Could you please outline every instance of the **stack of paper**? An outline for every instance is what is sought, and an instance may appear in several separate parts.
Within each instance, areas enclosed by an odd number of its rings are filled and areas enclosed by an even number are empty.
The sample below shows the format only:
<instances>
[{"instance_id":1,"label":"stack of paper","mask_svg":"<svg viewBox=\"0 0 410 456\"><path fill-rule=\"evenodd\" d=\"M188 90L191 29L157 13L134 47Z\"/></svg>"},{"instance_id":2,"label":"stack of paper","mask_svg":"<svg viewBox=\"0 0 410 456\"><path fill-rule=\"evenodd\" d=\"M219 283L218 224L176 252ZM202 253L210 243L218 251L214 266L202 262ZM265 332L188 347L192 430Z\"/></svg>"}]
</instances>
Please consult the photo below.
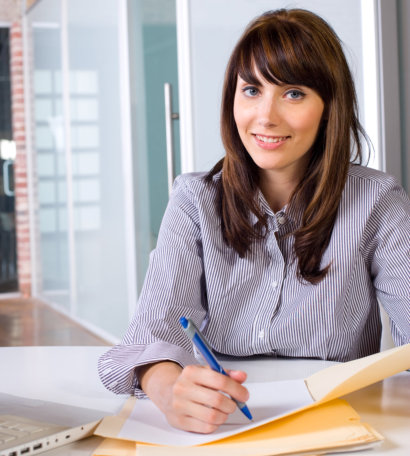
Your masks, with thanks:
<instances>
[{"instance_id":1,"label":"stack of paper","mask_svg":"<svg viewBox=\"0 0 410 456\"><path fill-rule=\"evenodd\" d=\"M254 421L249 424L239 411L231 416L229 421L212 434L206 435L189 433L172 428L158 409L148 400L130 399L119 416L104 418L95 433L112 440L106 440L94 455L105 455L126 456L138 454L138 456L173 455L213 455L223 451L224 455L247 456L283 454L307 451L323 452L343 448L357 448L382 440L381 436L368 425L360 422L359 416L348 404L336 398L376 382L410 367L410 344L380 353L347 363L335 365L319 372L306 379L277 382L253 383L246 384L251 394L248 405L254 416Z\"/></svg>"},{"instance_id":2,"label":"stack of paper","mask_svg":"<svg viewBox=\"0 0 410 456\"><path fill-rule=\"evenodd\" d=\"M362 449L367 445L380 441L382 437L369 426L360 422L360 418L350 405L344 401L337 399L308 410L303 411L240 434L232 436L216 443L212 443L201 446L191 447L144 445L131 441L111 439L105 439L98 449L94 452L94 456L186 456L214 456L220 454L227 456L245 456L282 455L309 451L316 453L340 449Z\"/></svg>"}]
</instances>

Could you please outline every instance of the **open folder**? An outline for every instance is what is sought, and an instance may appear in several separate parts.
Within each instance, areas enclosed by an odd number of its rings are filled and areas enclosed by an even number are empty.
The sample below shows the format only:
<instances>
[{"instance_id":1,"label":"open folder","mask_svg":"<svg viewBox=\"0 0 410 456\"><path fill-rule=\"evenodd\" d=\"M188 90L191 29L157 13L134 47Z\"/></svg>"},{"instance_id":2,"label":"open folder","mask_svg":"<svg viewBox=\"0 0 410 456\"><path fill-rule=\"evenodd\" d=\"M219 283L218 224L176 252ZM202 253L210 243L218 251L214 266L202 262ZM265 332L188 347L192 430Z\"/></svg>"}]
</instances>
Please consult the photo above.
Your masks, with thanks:
<instances>
[{"instance_id":1,"label":"open folder","mask_svg":"<svg viewBox=\"0 0 410 456\"><path fill-rule=\"evenodd\" d=\"M247 422L240 412L232 414L229 421L212 434L205 435L189 433L172 428L166 421L161 412L148 400L133 400L126 413L119 416L105 417L96 430L96 434L107 438L120 439L153 445L186 446L202 445L224 439L225 444L228 438L240 439L245 435L255 441L260 440L257 434L277 420L303 412L311 414L319 414L322 406L337 398L410 368L410 344L399 347L346 363L338 364L318 372L305 379L277 382L251 383L247 384L251 396L247 403L254 416L253 423ZM140 447L138 454L153 454L155 447ZM335 419L340 412L339 406L331 405L332 413ZM299 435L301 428L295 426L295 435Z\"/></svg>"},{"instance_id":2,"label":"open folder","mask_svg":"<svg viewBox=\"0 0 410 456\"><path fill-rule=\"evenodd\" d=\"M336 399L309 409L269 423L240 434L234 435L223 440L195 447L163 446L144 444L123 440L106 438L94 452L92 456L214 456L220 454L227 456L265 456L293 454L306 452L317 454L332 451L364 449L382 440L382 436L368 425L360 422L360 417L348 403L340 399Z\"/></svg>"}]
</instances>

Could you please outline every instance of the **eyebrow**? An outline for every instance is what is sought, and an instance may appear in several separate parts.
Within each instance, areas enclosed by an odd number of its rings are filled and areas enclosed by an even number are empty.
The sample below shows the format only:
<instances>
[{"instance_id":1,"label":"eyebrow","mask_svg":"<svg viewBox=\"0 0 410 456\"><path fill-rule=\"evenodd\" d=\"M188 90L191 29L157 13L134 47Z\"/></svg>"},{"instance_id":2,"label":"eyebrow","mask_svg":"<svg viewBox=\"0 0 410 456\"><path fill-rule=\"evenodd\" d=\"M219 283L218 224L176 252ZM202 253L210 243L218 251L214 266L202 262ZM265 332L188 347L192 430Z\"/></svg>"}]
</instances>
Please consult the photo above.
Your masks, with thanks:
<instances>
[{"instance_id":1,"label":"eyebrow","mask_svg":"<svg viewBox=\"0 0 410 456\"><path fill-rule=\"evenodd\" d=\"M304 87L308 87L308 86L298 83L288 83L279 81L277 82L265 81L269 84L273 84L279 87L293 86ZM255 86L259 86L259 87L263 85L262 81L258 79L257 80L256 76L254 81L248 81L238 74L238 76L240 79L240 83L244 85L246 84L250 84Z\"/></svg>"}]
</instances>

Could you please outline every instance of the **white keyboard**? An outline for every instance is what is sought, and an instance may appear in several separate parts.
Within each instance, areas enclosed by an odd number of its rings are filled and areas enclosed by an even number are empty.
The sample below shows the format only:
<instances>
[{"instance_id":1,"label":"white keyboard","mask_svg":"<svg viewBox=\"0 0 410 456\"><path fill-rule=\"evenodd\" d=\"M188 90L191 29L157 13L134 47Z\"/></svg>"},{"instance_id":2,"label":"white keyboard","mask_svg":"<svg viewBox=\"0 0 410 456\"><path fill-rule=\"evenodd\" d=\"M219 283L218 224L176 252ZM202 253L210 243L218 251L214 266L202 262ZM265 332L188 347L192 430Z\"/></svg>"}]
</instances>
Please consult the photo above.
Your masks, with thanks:
<instances>
[{"instance_id":1,"label":"white keyboard","mask_svg":"<svg viewBox=\"0 0 410 456\"><path fill-rule=\"evenodd\" d=\"M0 444L12 443L12 442L21 438L26 438L32 435L34 440L37 434L48 429L48 425L41 423L36 423L32 421L9 415L0 415Z\"/></svg>"}]
</instances>

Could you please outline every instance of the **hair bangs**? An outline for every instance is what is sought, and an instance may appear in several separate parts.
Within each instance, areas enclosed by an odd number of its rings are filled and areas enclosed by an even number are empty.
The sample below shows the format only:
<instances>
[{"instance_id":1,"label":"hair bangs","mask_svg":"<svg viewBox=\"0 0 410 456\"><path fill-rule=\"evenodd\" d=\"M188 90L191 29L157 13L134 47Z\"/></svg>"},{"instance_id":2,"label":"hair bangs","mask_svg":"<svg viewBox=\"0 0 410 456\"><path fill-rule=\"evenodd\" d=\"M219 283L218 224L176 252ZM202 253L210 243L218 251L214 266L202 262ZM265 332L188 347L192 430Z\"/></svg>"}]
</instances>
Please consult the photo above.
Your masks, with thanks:
<instances>
[{"instance_id":1,"label":"hair bangs","mask_svg":"<svg viewBox=\"0 0 410 456\"><path fill-rule=\"evenodd\" d=\"M305 34L291 23L287 22L279 22L265 27L261 27L245 37L240 50L238 73L241 78L250 83L255 84L260 83L260 78L277 85L294 84L307 86L315 90L322 95L323 86L327 86L328 75L321 64L322 58L318 53L311 41L311 37ZM318 81L322 81L319 87Z\"/></svg>"}]
</instances>

